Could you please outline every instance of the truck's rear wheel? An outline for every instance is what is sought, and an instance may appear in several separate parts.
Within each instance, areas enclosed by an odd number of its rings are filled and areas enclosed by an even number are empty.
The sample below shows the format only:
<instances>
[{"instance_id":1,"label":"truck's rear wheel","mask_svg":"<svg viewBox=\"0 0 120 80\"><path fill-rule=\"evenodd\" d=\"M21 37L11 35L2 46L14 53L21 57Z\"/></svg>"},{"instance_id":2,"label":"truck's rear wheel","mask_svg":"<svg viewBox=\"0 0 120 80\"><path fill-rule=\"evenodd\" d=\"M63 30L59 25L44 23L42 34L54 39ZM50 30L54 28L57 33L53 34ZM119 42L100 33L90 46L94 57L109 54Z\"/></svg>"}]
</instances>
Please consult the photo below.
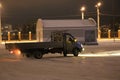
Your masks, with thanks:
<instances>
[{"instance_id":1,"label":"truck's rear wheel","mask_svg":"<svg viewBox=\"0 0 120 80\"><path fill-rule=\"evenodd\" d=\"M73 51L73 55L77 57L79 53L79 50L75 48Z\"/></svg>"},{"instance_id":2,"label":"truck's rear wheel","mask_svg":"<svg viewBox=\"0 0 120 80\"><path fill-rule=\"evenodd\" d=\"M43 54L39 51L35 51L34 53L34 57L37 59L41 59L43 56Z\"/></svg>"}]
</instances>

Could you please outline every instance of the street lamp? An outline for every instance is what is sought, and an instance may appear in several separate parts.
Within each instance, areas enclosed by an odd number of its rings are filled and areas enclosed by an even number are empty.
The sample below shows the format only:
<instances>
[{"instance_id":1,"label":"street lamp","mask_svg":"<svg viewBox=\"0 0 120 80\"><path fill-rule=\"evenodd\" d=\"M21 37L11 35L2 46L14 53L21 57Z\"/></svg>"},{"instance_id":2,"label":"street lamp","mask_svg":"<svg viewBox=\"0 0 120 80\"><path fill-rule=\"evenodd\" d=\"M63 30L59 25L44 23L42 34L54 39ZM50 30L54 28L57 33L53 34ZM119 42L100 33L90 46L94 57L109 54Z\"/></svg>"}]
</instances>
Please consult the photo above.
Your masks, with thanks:
<instances>
[{"instance_id":1,"label":"street lamp","mask_svg":"<svg viewBox=\"0 0 120 80\"><path fill-rule=\"evenodd\" d=\"M0 2L0 44L2 42L2 38L1 29L1 12L2 14L1 10L2 12L1 7L2 9L2 4Z\"/></svg>"},{"instance_id":2,"label":"street lamp","mask_svg":"<svg viewBox=\"0 0 120 80\"><path fill-rule=\"evenodd\" d=\"M102 4L103 3L99 2L94 6L97 8L97 21L98 33L98 39L100 39L100 10L99 9Z\"/></svg>"},{"instance_id":3,"label":"street lamp","mask_svg":"<svg viewBox=\"0 0 120 80\"><path fill-rule=\"evenodd\" d=\"M85 7L83 5L80 10L82 15L82 21L84 19L84 15Z\"/></svg>"}]
</instances>

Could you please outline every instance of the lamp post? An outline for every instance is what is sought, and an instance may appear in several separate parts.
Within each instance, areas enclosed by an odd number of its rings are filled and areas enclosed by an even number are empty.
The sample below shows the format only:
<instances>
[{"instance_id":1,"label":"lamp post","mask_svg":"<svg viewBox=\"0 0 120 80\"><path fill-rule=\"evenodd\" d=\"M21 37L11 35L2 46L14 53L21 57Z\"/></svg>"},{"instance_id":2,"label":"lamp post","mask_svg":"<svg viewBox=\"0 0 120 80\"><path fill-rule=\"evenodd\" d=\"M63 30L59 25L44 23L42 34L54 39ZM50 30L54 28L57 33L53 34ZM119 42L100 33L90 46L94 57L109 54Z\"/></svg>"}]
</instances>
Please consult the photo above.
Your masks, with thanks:
<instances>
[{"instance_id":1,"label":"lamp post","mask_svg":"<svg viewBox=\"0 0 120 80\"><path fill-rule=\"evenodd\" d=\"M99 9L102 4L103 3L99 2L94 6L97 8L97 21L98 33L98 39L100 39L100 10Z\"/></svg>"},{"instance_id":2,"label":"lamp post","mask_svg":"<svg viewBox=\"0 0 120 80\"><path fill-rule=\"evenodd\" d=\"M0 2L0 44L2 42L2 38L1 29L1 13L2 9L1 11L2 5Z\"/></svg>"},{"instance_id":3,"label":"lamp post","mask_svg":"<svg viewBox=\"0 0 120 80\"><path fill-rule=\"evenodd\" d=\"M85 7L83 5L80 10L82 15L82 20L84 20L84 15Z\"/></svg>"}]
</instances>

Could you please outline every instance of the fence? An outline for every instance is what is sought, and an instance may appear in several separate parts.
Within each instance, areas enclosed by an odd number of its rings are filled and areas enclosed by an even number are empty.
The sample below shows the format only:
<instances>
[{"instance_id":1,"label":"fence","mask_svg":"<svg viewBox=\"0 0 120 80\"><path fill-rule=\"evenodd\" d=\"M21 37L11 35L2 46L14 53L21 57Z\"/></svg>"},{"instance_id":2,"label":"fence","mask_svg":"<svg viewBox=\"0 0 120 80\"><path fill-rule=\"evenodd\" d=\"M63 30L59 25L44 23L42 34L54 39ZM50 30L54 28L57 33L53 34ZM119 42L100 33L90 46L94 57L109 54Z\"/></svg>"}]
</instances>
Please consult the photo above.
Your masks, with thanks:
<instances>
[{"instance_id":1,"label":"fence","mask_svg":"<svg viewBox=\"0 0 120 80\"><path fill-rule=\"evenodd\" d=\"M27 34L19 32L7 32L6 34L5 32L2 36L2 40L8 41L15 40L20 40L18 41L25 40L36 40L36 34L32 33L33 32L28 32ZM100 32L100 37L103 38L110 38L108 39L113 38L119 38L120 40L120 30L119 30L116 32L114 32L110 30L106 31L108 32Z\"/></svg>"},{"instance_id":2,"label":"fence","mask_svg":"<svg viewBox=\"0 0 120 80\"><path fill-rule=\"evenodd\" d=\"M100 32L101 34L100 33L101 37L102 38L119 38L120 40L120 30L117 31L117 32L109 30L106 32Z\"/></svg>"},{"instance_id":3,"label":"fence","mask_svg":"<svg viewBox=\"0 0 120 80\"><path fill-rule=\"evenodd\" d=\"M31 32L26 33L16 32L6 32L8 33L3 33L2 37L2 41L3 40L7 41L5 40L9 41L14 40L20 40L18 41L25 40L35 40L36 38L36 34L34 34Z\"/></svg>"}]
</instances>

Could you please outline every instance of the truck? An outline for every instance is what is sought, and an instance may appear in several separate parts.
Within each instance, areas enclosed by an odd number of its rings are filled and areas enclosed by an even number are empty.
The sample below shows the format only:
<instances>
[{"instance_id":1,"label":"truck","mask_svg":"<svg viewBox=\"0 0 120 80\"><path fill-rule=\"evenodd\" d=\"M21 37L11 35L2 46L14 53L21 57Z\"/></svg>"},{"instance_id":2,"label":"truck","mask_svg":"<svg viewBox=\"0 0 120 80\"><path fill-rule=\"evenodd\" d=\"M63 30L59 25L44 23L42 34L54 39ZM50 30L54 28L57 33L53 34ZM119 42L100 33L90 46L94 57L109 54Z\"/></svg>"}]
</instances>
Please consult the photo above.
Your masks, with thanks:
<instances>
[{"instance_id":1,"label":"truck","mask_svg":"<svg viewBox=\"0 0 120 80\"><path fill-rule=\"evenodd\" d=\"M57 53L64 54L62 55L66 57L68 53L69 54L73 54L73 56L78 56L80 52L81 53L84 50L83 45L78 41L77 40L74 36L69 33L64 32L60 31L54 31L52 32L51 33L51 41L47 42L31 42L23 43L25 42L19 43L5 43L5 46L7 50L10 50L8 51L12 54L22 54L26 56L27 57L33 57L37 59L41 59L42 58L44 54L53 53L53 54Z\"/></svg>"}]
</instances>

